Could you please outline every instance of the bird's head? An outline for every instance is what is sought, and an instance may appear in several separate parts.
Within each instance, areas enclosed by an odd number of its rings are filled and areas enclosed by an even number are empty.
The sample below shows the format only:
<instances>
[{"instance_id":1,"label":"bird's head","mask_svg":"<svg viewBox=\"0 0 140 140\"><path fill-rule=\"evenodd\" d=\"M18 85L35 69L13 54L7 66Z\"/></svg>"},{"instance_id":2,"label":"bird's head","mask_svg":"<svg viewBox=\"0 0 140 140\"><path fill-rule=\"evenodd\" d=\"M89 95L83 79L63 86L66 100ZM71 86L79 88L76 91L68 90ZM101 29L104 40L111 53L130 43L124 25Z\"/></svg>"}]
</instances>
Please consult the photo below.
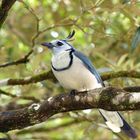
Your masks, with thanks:
<instances>
[{"instance_id":1,"label":"bird's head","mask_svg":"<svg viewBox=\"0 0 140 140\"><path fill-rule=\"evenodd\" d=\"M50 49L50 51L51 49L54 54L55 54L65 51L72 49L74 48L67 42L70 41L73 36L74 36L75 32L74 29L68 36L66 39L58 40L54 40L50 42L45 42L40 45L42 45Z\"/></svg>"}]
</instances>

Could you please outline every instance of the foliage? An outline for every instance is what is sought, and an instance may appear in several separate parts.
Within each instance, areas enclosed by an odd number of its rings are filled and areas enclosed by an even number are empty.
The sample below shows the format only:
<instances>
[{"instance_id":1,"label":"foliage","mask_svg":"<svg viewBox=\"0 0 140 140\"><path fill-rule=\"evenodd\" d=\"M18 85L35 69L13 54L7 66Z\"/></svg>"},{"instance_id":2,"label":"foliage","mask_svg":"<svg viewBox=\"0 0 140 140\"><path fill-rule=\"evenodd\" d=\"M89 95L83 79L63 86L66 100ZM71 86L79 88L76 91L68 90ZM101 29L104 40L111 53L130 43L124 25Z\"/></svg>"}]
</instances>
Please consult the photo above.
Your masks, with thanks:
<instances>
[{"instance_id":1,"label":"foliage","mask_svg":"<svg viewBox=\"0 0 140 140\"><path fill-rule=\"evenodd\" d=\"M138 27L135 35L133 38L131 46L132 50L133 50L137 47L140 42L140 27Z\"/></svg>"},{"instance_id":2,"label":"foliage","mask_svg":"<svg viewBox=\"0 0 140 140\"><path fill-rule=\"evenodd\" d=\"M138 43L139 41L139 33L136 32L140 23L140 0L134 0L129 1L119 0L88 0L90 1L82 0L40 0L42 1L34 0L19 0L14 5L10 11L5 23L2 27L0 33L1 40L0 43L0 53L1 57L0 62L2 64L12 62L22 58L31 51L33 51L29 56L29 62L18 65L9 66L9 67L0 68L0 79L11 78L22 78L39 74L50 70L50 63L51 53L40 45L43 41L49 41L58 38L65 38L72 29L76 30L75 40L71 44L75 46L79 50L83 52L89 57L100 72L126 70L135 70L140 71L140 56L139 54L140 48L135 38L138 36ZM35 139L40 140L46 139L59 140L63 139L72 140L78 140L85 139L83 140L122 139L127 139L123 134L119 135L114 134L106 128L102 119L96 110L91 111L87 110L86 111L82 111L59 114L55 116L46 122L23 130L11 131L7 134L12 140L22 140L26 139L35 140ZM10 96L4 95L1 91L0 98L1 105L0 110L12 109L24 106L34 101L27 98L32 97L42 100L59 93L64 92L64 90L58 83L50 81L43 81L38 83L21 86L22 85L2 87L1 89L15 96ZM138 85L140 84L138 79L119 78L114 80L110 80L109 84L119 87ZM127 120L136 128L140 131L140 121L138 112L125 112L124 115ZM132 54L131 50L131 44L133 36L134 36L132 47L134 50ZM22 99L23 95L27 99ZM0 134L1 138L5 134Z\"/></svg>"}]
</instances>

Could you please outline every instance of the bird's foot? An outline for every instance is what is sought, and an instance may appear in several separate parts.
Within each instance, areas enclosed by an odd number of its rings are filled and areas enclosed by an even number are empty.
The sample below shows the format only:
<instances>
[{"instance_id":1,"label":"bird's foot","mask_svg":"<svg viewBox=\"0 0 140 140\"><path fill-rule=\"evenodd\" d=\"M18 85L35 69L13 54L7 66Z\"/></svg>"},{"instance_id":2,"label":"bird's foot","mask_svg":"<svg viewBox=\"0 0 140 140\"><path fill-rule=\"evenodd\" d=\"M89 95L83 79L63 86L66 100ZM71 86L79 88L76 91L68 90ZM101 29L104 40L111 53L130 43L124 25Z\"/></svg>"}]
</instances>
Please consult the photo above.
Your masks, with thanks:
<instances>
[{"instance_id":1,"label":"bird's foot","mask_svg":"<svg viewBox=\"0 0 140 140\"><path fill-rule=\"evenodd\" d=\"M74 96L79 92L76 90L71 90L70 93L70 94Z\"/></svg>"}]
</instances>

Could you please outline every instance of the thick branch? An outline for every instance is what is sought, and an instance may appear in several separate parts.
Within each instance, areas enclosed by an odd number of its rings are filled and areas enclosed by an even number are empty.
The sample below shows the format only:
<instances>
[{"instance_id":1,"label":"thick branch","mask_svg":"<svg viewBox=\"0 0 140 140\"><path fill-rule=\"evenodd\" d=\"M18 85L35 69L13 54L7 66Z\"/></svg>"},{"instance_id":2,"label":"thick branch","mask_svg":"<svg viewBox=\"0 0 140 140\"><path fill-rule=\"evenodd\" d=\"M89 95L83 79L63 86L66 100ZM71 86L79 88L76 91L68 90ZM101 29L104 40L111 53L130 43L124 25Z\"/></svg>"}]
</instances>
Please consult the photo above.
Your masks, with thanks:
<instances>
[{"instance_id":1,"label":"thick branch","mask_svg":"<svg viewBox=\"0 0 140 140\"><path fill-rule=\"evenodd\" d=\"M30 106L22 109L4 112L0 112L0 131L2 132L6 132L10 130L19 129L39 123L44 121L55 114L62 112L66 112L70 111L97 108L101 108L107 110L114 111L135 110L139 110L140 108L140 90L139 93L133 93L127 92L122 89L120 89L112 87L104 87L106 88L96 89L91 91L87 91L79 93L71 94L72 93L66 94L61 94L57 96L49 98L49 99L41 103L37 104L33 104Z\"/></svg>"},{"instance_id":2,"label":"thick branch","mask_svg":"<svg viewBox=\"0 0 140 140\"><path fill-rule=\"evenodd\" d=\"M0 9L0 28L1 28L7 16L9 11L12 6L16 1L17 0L2 0L1 6Z\"/></svg>"},{"instance_id":3,"label":"thick branch","mask_svg":"<svg viewBox=\"0 0 140 140\"><path fill-rule=\"evenodd\" d=\"M22 85L34 83L43 81L44 80L53 80L55 82L57 81L52 72L53 71L48 71L50 72L46 72L32 77L26 77L22 79L8 79L0 80L0 86L15 85ZM103 80L107 80L115 78L123 77L136 78L140 78L140 72L134 71L120 71L116 72L110 72L102 74L101 76Z\"/></svg>"}]
</instances>

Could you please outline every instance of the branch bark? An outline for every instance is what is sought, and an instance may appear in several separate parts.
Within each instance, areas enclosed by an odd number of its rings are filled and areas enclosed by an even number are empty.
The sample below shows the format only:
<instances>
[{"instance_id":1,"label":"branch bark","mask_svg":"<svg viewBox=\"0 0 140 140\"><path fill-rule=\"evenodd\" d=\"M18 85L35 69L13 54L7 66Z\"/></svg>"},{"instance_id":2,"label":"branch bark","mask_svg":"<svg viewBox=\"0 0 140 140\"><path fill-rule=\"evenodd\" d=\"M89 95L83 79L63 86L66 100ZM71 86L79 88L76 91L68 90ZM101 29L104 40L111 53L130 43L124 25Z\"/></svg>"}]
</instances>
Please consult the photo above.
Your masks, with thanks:
<instances>
[{"instance_id":1,"label":"branch bark","mask_svg":"<svg viewBox=\"0 0 140 140\"><path fill-rule=\"evenodd\" d=\"M49 71L32 77L26 77L22 79L6 79L0 80L0 87L4 86L15 85L24 85L34 83L40 82L46 80L53 80L51 81L55 82L57 81L52 72L53 71ZM101 76L101 77L104 81L106 80L122 77L137 78L139 78L140 80L140 72L136 71L120 71L116 72L111 72L103 73Z\"/></svg>"},{"instance_id":2,"label":"branch bark","mask_svg":"<svg viewBox=\"0 0 140 140\"><path fill-rule=\"evenodd\" d=\"M136 78L140 78L140 72L138 71L130 70L132 71L124 71L112 72L108 72L102 75L102 79L105 80L113 79L116 78L123 77Z\"/></svg>"},{"instance_id":3,"label":"branch bark","mask_svg":"<svg viewBox=\"0 0 140 140\"><path fill-rule=\"evenodd\" d=\"M13 5L16 1L17 0L2 0L0 10L0 28L1 28L7 16L9 11Z\"/></svg>"},{"instance_id":4,"label":"branch bark","mask_svg":"<svg viewBox=\"0 0 140 140\"><path fill-rule=\"evenodd\" d=\"M16 65L21 64L25 64L29 62L29 56L32 54L33 50L31 49L25 56L17 60L10 62L5 63L0 65L0 68L4 68L4 67Z\"/></svg>"},{"instance_id":5,"label":"branch bark","mask_svg":"<svg viewBox=\"0 0 140 140\"><path fill-rule=\"evenodd\" d=\"M2 132L6 132L10 130L19 129L46 121L47 119L55 114L62 112L65 112L77 110L91 109L96 108L101 108L106 110L115 111L137 110L139 110L140 108L140 90L138 93L134 92L128 92L122 89L117 88L113 87L106 87L104 88L96 89L94 90L81 92L77 92L74 94L70 93L66 94L61 94L57 96L53 97L51 97L47 100L41 103L31 105L22 109L10 111L2 112L0 114L0 131Z\"/></svg>"}]
</instances>

